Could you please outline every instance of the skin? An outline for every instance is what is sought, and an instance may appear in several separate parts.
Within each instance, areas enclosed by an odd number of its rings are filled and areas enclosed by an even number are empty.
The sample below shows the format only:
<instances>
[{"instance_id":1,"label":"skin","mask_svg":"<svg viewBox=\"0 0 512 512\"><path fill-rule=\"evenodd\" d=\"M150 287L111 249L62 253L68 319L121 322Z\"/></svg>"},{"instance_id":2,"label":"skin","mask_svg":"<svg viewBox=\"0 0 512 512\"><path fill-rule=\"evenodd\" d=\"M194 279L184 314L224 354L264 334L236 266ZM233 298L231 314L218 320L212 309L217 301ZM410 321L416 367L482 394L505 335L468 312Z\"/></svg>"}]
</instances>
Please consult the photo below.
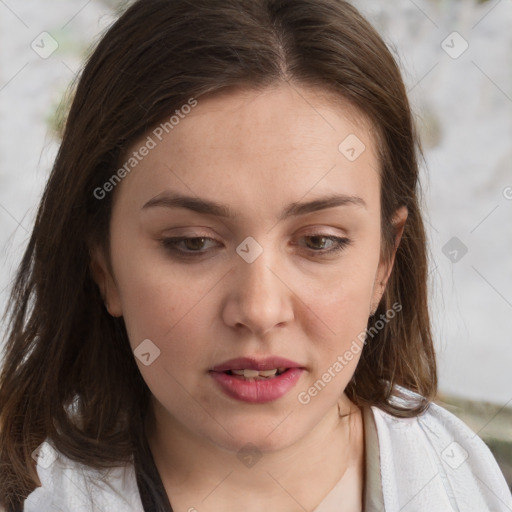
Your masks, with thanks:
<instances>
[{"instance_id":1,"label":"skin","mask_svg":"<svg viewBox=\"0 0 512 512\"><path fill-rule=\"evenodd\" d=\"M142 375L153 395L146 430L154 459L174 509L186 511L193 507L200 512L268 509L285 512L314 509L343 476L346 511L362 510L364 440L361 410L343 393L357 366L359 353L306 406L298 401L298 394L314 384L366 327L369 314L381 299L393 262L381 260L380 206L378 162L370 124L352 106L317 89L282 84L261 91L237 90L198 99L198 105L165 136L116 188L110 228L112 273L108 271L105 255L96 249L92 262L94 274L112 316L123 316L133 350L146 338L159 348L161 354L148 367L136 360ZM233 357L278 355L296 361L306 368L296 386L282 398L266 404L245 403L229 397L218 388L207 370ZM220 202L236 212L235 218L224 218L166 206L142 207L167 190ZM278 221L279 214L290 203L311 201L334 193L359 197L365 203L338 206ZM198 258L178 256L162 244L163 237L208 237L203 243L193 240L177 245L182 251L205 253ZM337 148L350 133L365 143L366 150L352 163ZM252 264L243 260L234 249L250 235L264 250ZM253 467L245 467L236 454L247 442L256 446L262 456ZM320 255L336 245L320 235L347 238L351 241L340 252ZM400 239L407 214L403 208L395 213L396 241ZM128 155L143 144L149 132L129 149Z\"/></svg>"}]
</instances>

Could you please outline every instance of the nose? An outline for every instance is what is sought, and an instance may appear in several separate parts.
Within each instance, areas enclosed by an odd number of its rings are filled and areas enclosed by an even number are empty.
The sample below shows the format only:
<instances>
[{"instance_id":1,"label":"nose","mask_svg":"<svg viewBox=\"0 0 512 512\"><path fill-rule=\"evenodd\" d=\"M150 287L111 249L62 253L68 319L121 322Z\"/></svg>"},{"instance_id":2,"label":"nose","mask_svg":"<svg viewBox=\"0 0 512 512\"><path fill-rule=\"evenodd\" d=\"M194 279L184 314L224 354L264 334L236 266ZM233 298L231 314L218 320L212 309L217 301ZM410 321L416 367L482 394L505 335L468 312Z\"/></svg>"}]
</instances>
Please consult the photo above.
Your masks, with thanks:
<instances>
[{"instance_id":1,"label":"nose","mask_svg":"<svg viewBox=\"0 0 512 512\"><path fill-rule=\"evenodd\" d=\"M294 319L293 295L291 284L287 282L286 273L281 270L275 259L270 259L269 250L265 250L253 263L248 263L237 256L235 267L232 271L226 299L223 309L223 319L226 324L237 329L245 329L260 337L266 334L274 328L280 326L284 326Z\"/></svg>"}]
</instances>

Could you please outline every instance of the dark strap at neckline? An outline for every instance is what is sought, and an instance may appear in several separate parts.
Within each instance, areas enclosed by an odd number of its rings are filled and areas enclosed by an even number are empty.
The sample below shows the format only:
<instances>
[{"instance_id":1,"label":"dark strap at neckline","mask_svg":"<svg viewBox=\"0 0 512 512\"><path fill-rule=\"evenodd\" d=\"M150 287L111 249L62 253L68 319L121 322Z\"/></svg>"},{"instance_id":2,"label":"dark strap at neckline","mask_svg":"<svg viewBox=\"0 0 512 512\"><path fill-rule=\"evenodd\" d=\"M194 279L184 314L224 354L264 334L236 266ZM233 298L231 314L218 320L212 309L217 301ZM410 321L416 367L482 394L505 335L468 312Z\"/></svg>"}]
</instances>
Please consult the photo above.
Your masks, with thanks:
<instances>
[{"instance_id":1,"label":"dark strap at neckline","mask_svg":"<svg viewBox=\"0 0 512 512\"><path fill-rule=\"evenodd\" d=\"M159 473L154 461L146 436L142 435L139 443L134 453L134 466L137 484L144 512L173 512L171 505Z\"/></svg>"}]
</instances>

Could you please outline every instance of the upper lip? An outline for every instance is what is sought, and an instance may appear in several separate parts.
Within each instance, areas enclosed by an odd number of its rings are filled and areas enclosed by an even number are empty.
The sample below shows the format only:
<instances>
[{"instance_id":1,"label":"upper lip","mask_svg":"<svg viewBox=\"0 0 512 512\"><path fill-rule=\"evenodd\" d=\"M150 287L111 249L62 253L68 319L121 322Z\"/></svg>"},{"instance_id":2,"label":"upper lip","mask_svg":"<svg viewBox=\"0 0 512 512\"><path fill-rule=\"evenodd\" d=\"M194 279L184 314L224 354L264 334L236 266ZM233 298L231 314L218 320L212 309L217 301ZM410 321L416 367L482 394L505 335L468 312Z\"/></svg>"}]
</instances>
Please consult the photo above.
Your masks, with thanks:
<instances>
[{"instance_id":1,"label":"upper lip","mask_svg":"<svg viewBox=\"0 0 512 512\"><path fill-rule=\"evenodd\" d=\"M290 360L275 356L274 356L261 359L246 357L231 359L213 367L211 371L221 372L229 370L238 370L249 369L262 371L280 368L303 368L300 364Z\"/></svg>"}]
</instances>

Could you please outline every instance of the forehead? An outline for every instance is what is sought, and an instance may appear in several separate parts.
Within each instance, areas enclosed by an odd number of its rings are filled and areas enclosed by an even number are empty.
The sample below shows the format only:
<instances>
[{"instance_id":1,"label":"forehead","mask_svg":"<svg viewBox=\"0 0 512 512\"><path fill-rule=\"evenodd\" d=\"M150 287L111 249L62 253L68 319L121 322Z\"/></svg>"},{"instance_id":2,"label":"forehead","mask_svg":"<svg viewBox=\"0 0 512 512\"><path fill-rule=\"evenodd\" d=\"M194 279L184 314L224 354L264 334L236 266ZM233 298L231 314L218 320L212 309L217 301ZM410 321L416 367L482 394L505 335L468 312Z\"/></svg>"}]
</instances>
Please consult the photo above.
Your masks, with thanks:
<instances>
[{"instance_id":1,"label":"forehead","mask_svg":"<svg viewBox=\"0 0 512 512\"><path fill-rule=\"evenodd\" d=\"M379 191L378 162L370 124L358 110L340 98L321 90L282 84L262 91L246 90L234 90L199 98L196 107L173 119L174 123L155 127L132 145L124 156L125 161L150 139L152 148L117 189L115 194L128 195L138 204L168 189L257 209L299 199L306 195L313 199L315 195L338 193L363 196L367 203L378 202Z\"/></svg>"}]
</instances>

